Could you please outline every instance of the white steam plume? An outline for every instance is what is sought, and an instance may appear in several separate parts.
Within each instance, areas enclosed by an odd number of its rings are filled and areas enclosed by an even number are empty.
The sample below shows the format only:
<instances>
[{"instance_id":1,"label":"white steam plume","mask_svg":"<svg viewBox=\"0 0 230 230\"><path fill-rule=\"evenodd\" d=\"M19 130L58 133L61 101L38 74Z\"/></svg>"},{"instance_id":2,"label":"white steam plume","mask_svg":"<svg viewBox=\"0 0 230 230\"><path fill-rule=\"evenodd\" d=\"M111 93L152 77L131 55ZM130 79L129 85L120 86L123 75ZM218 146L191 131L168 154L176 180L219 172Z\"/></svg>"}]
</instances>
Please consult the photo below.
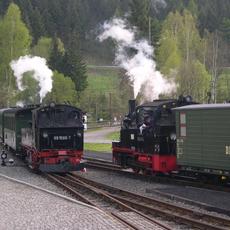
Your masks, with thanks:
<instances>
[{"instance_id":1,"label":"white steam plume","mask_svg":"<svg viewBox=\"0 0 230 230\"><path fill-rule=\"evenodd\" d=\"M24 89L23 85L22 84L23 74L27 72L32 71L33 73L33 78L39 82L40 90L39 94L40 96L40 102L42 102L42 100L46 95L49 91L50 93L52 89L52 77L53 73L52 72L48 67L46 61L46 59L40 57L34 56L23 56L18 59L11 62L10 65L13 71L16 78L17 85L19 90L23 91Z\"/></svg>"},{"instance_id":2,"label":"white steam plume","mask_svg":"<svg viewBox=\"0 0 230 230\"><path fill-rule=\"evenodd\" d=\"M21 101L17 101L19 102L16 102L16 106L21 107L25 106L23 105L25 104Z\"/></svg>"},{"instance_id":3,"label":"white steam plume","mask_svg":"<svg viewBox=\"0 0 230 230\"><path fill-rule=\"evenodd\" d=\"M133 83L134 90L134 94L135 98L140 91L141 87L146 89L144 93L145 97L150 100L158 98L159 94L166 92L168 93L174 89L175 85L174 83L171 83L165 79L159 71L156 71L156 64L153 59L154 51L153 47L149 45L148 41L144 39L138 40L135 37L136 32L135 28L128 28L125 21L123 19L115 18L110 21L105 22L103 26L103 31L98 37L101 42L111 37L116 43L116 54L115 63L126 70L126 74L128 75L130 79ZM135 50L135 55L128 55L127 50Z\"/></svg>"}]
</instances>

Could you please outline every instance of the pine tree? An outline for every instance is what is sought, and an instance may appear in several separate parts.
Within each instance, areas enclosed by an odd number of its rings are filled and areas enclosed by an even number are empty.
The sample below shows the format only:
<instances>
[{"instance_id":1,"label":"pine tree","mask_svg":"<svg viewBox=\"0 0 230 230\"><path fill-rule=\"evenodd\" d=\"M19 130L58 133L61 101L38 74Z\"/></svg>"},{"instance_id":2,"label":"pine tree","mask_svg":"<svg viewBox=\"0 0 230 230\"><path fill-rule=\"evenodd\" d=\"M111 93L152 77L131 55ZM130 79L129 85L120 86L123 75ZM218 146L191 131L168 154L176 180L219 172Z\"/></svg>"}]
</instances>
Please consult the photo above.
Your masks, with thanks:
<instances>
[{"instance_id":1,"label":"pine tree","mask_svg":"<svg viewBox=\"0 0 230 230\"><path fill-rule=\"evenodd\" d=\"M38 8L36 7L34 11L33 10L33 15L31 17L31 24L33 35L33 43L36 44L40 37L44 35L45 34L45 30L43 21L42 17Z\"/></svg>"},{"instance_id":2,"label":"pine tree","mask_svg":"<svg viewBox=\"0 0 230 230\"><path fill-rule=\"evenodd\" d=\"M149 25L149 13L150 7L149 0L141 0L143 1L137 0L132 0L132 1L130 4L131 14L129 19L131 23L135 26L137 26L144 36L146 36L148 35Z\"/></svg>"},{"instance_id":3,"label":"pine tree","mask_svg":"<svg viewBox=\"0 0 230 230\"><path fill-rule=\"evenodd\" d=\"M230 43L230 18L224 18L222 23L220 29L223 33L223 35L225 39L228 43L229 45Z\"/></svg>"},{"instance_id":4,"label":"pine tree","mask_svg":"<svg viewBox=\"0 0 230 230\"><path fill-rule=\"evenodd\" d=\"M66 76L70 77L74 83L75 85L75 87L78 93L82 91L87 87L87 83L86 66L82 59L81 55L75 51L71 49L69 51L68 49L63 58L62 69L62 73Z\"/></svg>"},{"instance_id":5,"label":"pine tree","mask_svg":"<svg viewBox=\"0 0 230 230\"><path fill-rule=\"evenodd\" d=\"M61 73L63 73L62 70L63 61L64 55L65 49L64 51L64 46L61 40L55 36L53 39L52 46L52 48L48 64L52 70L56 70Z\"/></svg>"}]
</instances>

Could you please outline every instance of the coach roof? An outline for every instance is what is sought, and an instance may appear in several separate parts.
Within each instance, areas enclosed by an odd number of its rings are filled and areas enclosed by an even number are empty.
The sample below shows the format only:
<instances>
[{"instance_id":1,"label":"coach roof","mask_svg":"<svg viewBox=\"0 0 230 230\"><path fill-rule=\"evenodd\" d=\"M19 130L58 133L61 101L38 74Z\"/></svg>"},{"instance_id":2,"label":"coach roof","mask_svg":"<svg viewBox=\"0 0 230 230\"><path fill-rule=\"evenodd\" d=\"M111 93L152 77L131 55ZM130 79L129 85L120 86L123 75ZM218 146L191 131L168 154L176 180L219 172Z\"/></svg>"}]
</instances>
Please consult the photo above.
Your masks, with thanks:
<instances>
[{"instance_id":1,"label":"coach roof","mask_svg":"<svg viewBox=\"0 0 230 230\"><path fill-rule=\"evenodd\" d=\"M16 115L22 112L22 113L28 111L30 111L36 108L34 107L14 107L16 108L11 108L6 110L5 113L8 114L15 114Z\"/></svg>"},{"instance_id":2,"label":"coach roof","mask_svg":"<svg viewBox=\"0 0 230 230\"><path fill-rule=\"evenodd\" d=\"M189 105L175 108L172 110L179 110L177 111L182 110L207 110L211 109L209 110L216 109L230 109L230 103L225 103L227 104L199 104Z\"/></svg>"}]
</instances>

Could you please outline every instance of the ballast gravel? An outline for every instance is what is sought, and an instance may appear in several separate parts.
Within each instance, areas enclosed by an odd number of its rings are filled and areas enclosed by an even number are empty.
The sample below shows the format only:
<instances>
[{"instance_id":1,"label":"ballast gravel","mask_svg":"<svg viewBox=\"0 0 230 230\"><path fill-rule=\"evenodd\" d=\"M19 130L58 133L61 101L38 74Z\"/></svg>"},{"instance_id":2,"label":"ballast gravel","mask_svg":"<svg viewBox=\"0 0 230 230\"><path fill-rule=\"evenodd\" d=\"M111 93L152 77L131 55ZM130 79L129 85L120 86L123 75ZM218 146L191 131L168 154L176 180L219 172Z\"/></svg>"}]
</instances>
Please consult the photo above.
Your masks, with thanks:
<instances>
[{"instance_id":1,"label":"ballast gravel","mask_svg":"<svg viewBox=\"0 0 230 230\"><path fill-rule=\"evenodd\" d=\"M173 202L183 207L191 208L195 210L220 216L224 217L230 216L230 194L225 192L216 192L204 189L200 189L188 187L180 186L169 185L156 183L155 182L141 181L140 179L130 178L123 175L118 174L110 172L97 170L96 169L88 168L86 173L77 172L75 173L84 177L95 181L101 183L135 193L149 197L156 198L162 200L169 201L164 196L158 195L157 191L160 191L172 196L171 202ZM197 203L210 206L215 208L210 210L219 210L220 214L212 211L206 211L199 207L189 204L189 202L183 201L183 197ZM182 201L174 200L172 195L180 196L182 199Z\"/></svg>"},{"instance_id":2,"label":"ballast gravel","mask_svg":"<svg viewBox=\"0 0 230 230\"><path fill-rule=\"evenodd\" d=\"M66 196L71 197L71 195L70 195L62 189L51 183L46 179L41 176L41 175L31 172L22 160L11 153L8 153L8 157L7 159L13 158L14 159L14 163L15 164L11 165L7 162L6 166L1 166L0 164L0 173L12 178L20 180L31 184L48 190L53 191Z\"/></svg>"},{"instance_id":3,"label":"ballast gravel","mask_svg":"<svg viewBox=\"0 0 230 230\"><path fill-rule=\"evenodd\" d=\"M50 230L48 229L57 230L79 230L77 229L86 230L94 230L100 229L104 230L111 229L128 229L122 225L111 217L99 211L80 204L73 203L62 198L19 184L0 177L0 217L1 215L0 224L0 230L19 230L23 229L34 230L38 229L41 230ZM38 187L44 189L72 198L72 196L57 186L51 183L45 178L38 174L32 173L27 167L24 162L9 152L8 155L6 166L0 166L0 174L19 180ZM15 159L13 166L7 161L11 158Z\"/></svg>"},{"instance_id":4,"label":"ballast gravel","mask_svg":"<svg viewBox=\"0 0 230 230\"><path fill-rule=\"evenodd\" d=\"M225 210L230 213L230 193L226 192L207 190L209 189L198 188L187 186L172 185L162 184L156 182L150 181L141 181L140 179L133 177L132 178L127 176L111 172L89 168L88 168L86 173L82 173L78 172L80 174L92 180L126 190L132 192L136 193L150 197L157 197L157 192L161 192L173 197L174 195L197 202ZM110 152L106 157L106 153L101 154L101 153L92 152L88 152L87 155L89 157L103 159L107 161L109 157L111 162L112 161Z\"/></svg>"},{"instance_id":5,"label":"ballast gravel","mask_svg":"<svg viewBox=\"0 0 230 230\"><path fill-rule=\"evenodd\" d=\"M97 229L105 230L110 229L127 229L118 222L108 216L108 215L97 210L83 205L77 204L67 200L45 192L29 187L25 185L10 181L4 178L0 177L0 190L1 194L0 199L1 204L0 207L0 214L1 218L0 225L0 229L9 230L19 230L23 229L56 230L64 229L69 230L84 229L82 230Z\"/></svg>"}]
</instances>

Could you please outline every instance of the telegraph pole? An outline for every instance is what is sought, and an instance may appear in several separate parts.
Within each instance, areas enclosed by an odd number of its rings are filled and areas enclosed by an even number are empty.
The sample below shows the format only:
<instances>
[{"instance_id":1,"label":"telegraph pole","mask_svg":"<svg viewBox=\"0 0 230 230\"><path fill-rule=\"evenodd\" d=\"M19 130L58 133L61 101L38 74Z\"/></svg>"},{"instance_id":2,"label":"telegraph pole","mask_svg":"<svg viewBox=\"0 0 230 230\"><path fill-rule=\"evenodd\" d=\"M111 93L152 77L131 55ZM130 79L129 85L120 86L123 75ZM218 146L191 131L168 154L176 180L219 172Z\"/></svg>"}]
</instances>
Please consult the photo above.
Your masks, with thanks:
<instances>
[{"instance_id":1,"label":"telegraph pole","mask_svg":"<svg viewBox=\"0 0 230 230\"><path fill-rule=\"evenodd\" d=\"M149 15L149 42L151 45L151 17Z\"/></svg>"},{"instance_id":2,"label":"telegraph pole","mask_svg":"<svg viewBox=\"0 0 230 230\"><path fill-rule=\"evenodd\" d=\"M109 105L110 119L110 125L111 127L112 117L112 94L113 93L109 92Z\"/></svg>"}]
</instances>

